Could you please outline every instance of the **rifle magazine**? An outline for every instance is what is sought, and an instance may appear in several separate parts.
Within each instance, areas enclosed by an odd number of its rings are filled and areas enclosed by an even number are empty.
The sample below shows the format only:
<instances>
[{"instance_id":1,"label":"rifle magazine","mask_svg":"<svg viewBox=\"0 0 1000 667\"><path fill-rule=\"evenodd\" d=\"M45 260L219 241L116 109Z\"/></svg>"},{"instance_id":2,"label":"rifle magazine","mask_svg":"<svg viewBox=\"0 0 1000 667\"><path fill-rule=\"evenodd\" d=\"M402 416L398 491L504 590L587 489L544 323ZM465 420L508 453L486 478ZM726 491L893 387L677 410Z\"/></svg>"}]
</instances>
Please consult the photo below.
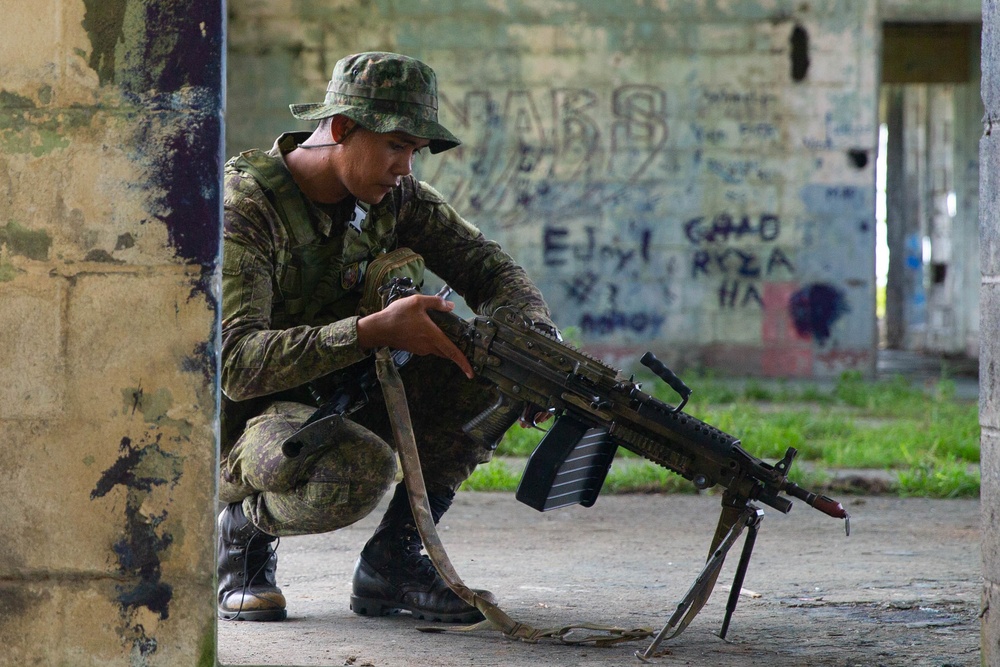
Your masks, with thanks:
<instances>
[{"instance_id":1,"label":"rifle magazine","mask_svg":"<svg viewBox=\"0 0 1000 667\"><path fill-rule=\"evenodd\" d=\"M547 511L576 504L590 507L595 503L617 451L617 446L605 429L593 428L567 415L562 415L542 439L529 458L516 493L517 500L539 511Z\"/></svg>"}]
</instances>

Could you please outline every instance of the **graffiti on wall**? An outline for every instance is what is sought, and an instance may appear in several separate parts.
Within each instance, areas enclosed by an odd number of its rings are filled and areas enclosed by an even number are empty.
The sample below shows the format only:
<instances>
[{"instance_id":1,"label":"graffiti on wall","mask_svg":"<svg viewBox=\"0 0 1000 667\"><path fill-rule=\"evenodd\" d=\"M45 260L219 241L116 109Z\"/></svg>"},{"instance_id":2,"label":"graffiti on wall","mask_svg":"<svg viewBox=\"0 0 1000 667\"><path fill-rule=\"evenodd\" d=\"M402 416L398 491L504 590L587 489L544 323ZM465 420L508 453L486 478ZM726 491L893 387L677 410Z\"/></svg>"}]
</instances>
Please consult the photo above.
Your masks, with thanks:
<instances>
[{"instance_id":1,"label":"graffiti on wall","mask_svg":"<svg viewBox=\"0 0 1000 667\"><path fill-rule=\"evenodd\" d=\"M776 244L781 231L781 220L778 215L767 213L755 216L721 213L709 218L701 216L688 220L684 225L685 236L691 247L691 280L713 280L716 284L717 306L722 309L751 308L764 309L761 281L786 280L795 273L795 267L787 252Z\"/></svg>"},{"instance_id":2,"label":"graffiti on wall","mask_svg":"<svg viewBox=\"0 0 1000 667\"><path fill-rule=\"evenodd\" d=\"M850 310L843 291L833 285L825 283L815 283L806 286L792 294L789 303L789 310L797 333L803 337L811 337L821 344L825 343L830 337L832 325Z\"/></svg>"},{"instance_id":3,"label":"graffiti on wall","mask_svg":"<svg viewBox=\"0 0 1000 667\"><path fill-rule=\"evenodd\" d=\"M816 273L807 253L802 253L801 217L789 215L780 198L789 168L784 160L775 160L789 139L781 123L781 99L772 92L705 87L678 93L659 86L627 84L601 91L584 88L474 89L442 97L442 115L464 141L462 148L443 154L424 177L436 184L455 207L500 237L519 259L526 257L562 326L577 325L586 340L609 338L626 343L666 336L705 337L697 329L701 311L748 311L764 315L767 284L797 282ZM807 317L803 330L821 345L830 336L822 321ZM831 142L855 131L826 118L819 128ZM788 323L805 312L784 296L780 316ZM846 311L846 302L832 308L829 326Z\"/></svg>"},{"instance_id":4,"label":"graffiti on wall","mask_svg":"<svg viewBox=\"0 0 1000 667\"><path fill-rule=\"evenodd\" d=\"M612 196L626 183L657 178L670 161L664 158L668 136L666 92L655 85L625 85L614 88L608 101L589 89L556 88L545 91L514 89L501 93L471 89L459 100L442 95L441 106L463 140L463 148L442 154L428 180L449 185L444 191L451 202L475 215L518 211L580 209Z\"/></svg>"},{"instance_id":5,"label":"graffiti on wall","mask_svg":"<svg viewBox=\"0 0 1000 667\"><path fill-rule=\"evenodd\" d=\"M543 230L542 257L546 268L563 276L559 283L562 292L560 296L577 310L576 324L585 336L599 337L621 335L651 338L659 334L666 318L665 309L675 298L669 278L675 271L672 257L664 261L653 249L654 230L650 227L633 221L609 236L594 226L583 225L582 229L556 224L546 225ZM660 278L651 285L655 295L649 300L649 290L643 288L644 277L652 272Z\"/></svg>"}]
</instances>

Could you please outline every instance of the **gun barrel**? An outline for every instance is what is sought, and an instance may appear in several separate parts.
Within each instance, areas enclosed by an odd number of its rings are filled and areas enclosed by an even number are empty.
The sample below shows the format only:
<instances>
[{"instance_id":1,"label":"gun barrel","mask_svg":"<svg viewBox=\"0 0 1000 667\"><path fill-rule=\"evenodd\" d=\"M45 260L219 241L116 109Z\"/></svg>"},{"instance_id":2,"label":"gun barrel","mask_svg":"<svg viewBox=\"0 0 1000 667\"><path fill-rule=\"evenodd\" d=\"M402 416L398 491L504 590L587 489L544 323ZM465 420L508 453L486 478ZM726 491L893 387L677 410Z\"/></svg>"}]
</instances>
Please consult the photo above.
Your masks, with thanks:
<instances>
[{"instance_id":1,"label":"gun barrel","mask_svg":"<svg viewBox=\"0 0 1000 667\"><path fill-rule=\"evenodd\" d=\"M843 506L839 502L824 495L819 495L808 491L791 482L786 482L784 491L789 495L804 501L809 505L835 518L848 519L849 515Z\"/></svg>"}]
</instances>

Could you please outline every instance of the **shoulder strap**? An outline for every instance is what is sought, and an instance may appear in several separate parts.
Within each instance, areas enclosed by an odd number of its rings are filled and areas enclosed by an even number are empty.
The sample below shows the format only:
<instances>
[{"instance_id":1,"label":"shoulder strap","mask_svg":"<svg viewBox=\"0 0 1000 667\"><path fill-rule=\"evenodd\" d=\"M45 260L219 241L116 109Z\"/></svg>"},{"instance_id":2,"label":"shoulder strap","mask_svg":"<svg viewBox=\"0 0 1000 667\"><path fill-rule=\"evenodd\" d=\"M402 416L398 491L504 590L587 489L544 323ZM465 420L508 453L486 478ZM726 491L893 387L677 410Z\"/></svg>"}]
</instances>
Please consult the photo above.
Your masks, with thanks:
<instances>
[{"instance_id":1,"label":"shoulder strap","mask_svg":"<svg viewBox=\"0 0 1000 667\"><path fill-rule=\"evenodd\" d=\"M242 153L233 160L233 166L254 178L265 192L291 236L294 246L302 246L312 242L316 237L305 202L302 195L287 169L280 160L258 149L253 149Z\"/></svg>"}]
</instances>

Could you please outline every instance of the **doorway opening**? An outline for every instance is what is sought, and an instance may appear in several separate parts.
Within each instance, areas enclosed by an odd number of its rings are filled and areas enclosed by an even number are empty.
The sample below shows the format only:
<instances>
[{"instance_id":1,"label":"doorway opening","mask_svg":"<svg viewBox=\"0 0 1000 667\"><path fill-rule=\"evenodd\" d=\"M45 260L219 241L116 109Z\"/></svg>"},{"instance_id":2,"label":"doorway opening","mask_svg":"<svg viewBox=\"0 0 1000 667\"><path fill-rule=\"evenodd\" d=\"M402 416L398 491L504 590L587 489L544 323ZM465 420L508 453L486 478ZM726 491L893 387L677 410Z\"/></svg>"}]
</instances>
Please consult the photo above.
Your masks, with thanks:
<instances>
[{"instance_id":1,"label":"doorway opening","mask_svg":"<svg viewBox=\"0 0 1000 667\"><path fill-rule=\"evenodd\" d=\"M879 102L879 148L876 166L876 302L880 349L917 351L937 354L978 357L979 279L978 248L978 143L981 132L982 106L980 95L980 24L957 23L887 23L883 25L882 74Z\"/></svg>"}]
</instances>

